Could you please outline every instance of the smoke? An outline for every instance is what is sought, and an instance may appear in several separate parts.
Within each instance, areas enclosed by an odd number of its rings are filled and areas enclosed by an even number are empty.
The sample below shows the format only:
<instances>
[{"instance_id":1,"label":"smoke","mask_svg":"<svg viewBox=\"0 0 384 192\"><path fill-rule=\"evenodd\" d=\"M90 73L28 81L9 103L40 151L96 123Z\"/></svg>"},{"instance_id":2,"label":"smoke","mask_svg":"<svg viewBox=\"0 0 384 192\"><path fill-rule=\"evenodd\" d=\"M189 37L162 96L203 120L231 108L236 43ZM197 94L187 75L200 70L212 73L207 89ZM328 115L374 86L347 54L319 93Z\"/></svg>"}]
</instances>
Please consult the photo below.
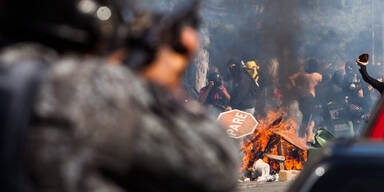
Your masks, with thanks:
<instances>
[{"instance_id":1,"label":"smoke","mask_svg":"<svg viewBox=\"0 0 384 192\"><path fill-rule=\"evenodd\" d=\"M266 76L263 81L266 86L278 86L283 89L285 89L286 79L299 68L298 55L299 48L298 43L301 32L300 14L301 10L300 0L283 1L275 0L264 0L256 1L252 0L236 1L214 0L209 0L204 3L203 16L205 26L209 31L211 43L207 48L210 54L210 64L217 66L226 79L231 78L227 70L228 61L234 59L240 62L240 60L252 60L256 59L262 70ZM268 76L278 73L272 79ZM288 91L282 90L284 92L288 93Z\"/></svg>"},{"instance_id":2,"label":"smoke","mask_svg":"<svg viewBox=\"0 0 384 192\"><path fill-rule=\"evenodd\" d=\"M308 3L303 9L301 18L304 27L301 42L303 42L303 49L301 50L306 56L309 55L316 57L328 59L335 59L335 57L339 57L342 59L352 59L364 51L371 51L372 25L373 20L372 16L372 1L359 1L355 0L345 1L337 1L326 0L315 3Z\"/></svg>"},{"instance_id":3,"label":"smoke","mask_svg":"<svg viewBox=\"0 0 384 192\"><path fill-rule=\"evenodd\" d=\"M262 24L260 35L262 39L261 44L264 47L263 54L272 59L277 59L279 66L278 77L278 85L283 93L287 95L288 91L285 89L288 77L299 70L298 55L297 41L300 36L301 30L301 25L299 17L300 9L299 4L299 0L283 1L271 0L273 1L265 1L265 12Z\"/></svg>"},{"instance_id":4,"label":"smoke","mask_svg":"<svg viewBox=\"0 0 384 192\"><path fill-rule=\"evenodd\" d=\"M272 58L277 58L284 68L283 73L289 73L295 70L298 63L298 57L303 58L313 57L336 66L348 60L352 60L362 52L372 52L372 26L376 26L376 54L380 56L382 51L381 36L382 26L381 20L382 16L381 11L377 9L372 16L372 1L350 0L295 0L291 1L269 0L245 0L241 1L207 0L204 4L202 13L205 27L209 29L212 44L207 48L211 55L211 64L223 69L227 62L231 58L268 60ZM372 0L376 3L373 8L383 6L384 2ZM378 56L375 58L383 58Z\"/></svg>"},{"instance_id":5,"label":"smoke","mask_svg":"<svg viewBox=\"0 0 384 192\"><path fill-rule=\"evenodd\" d=\"M369 52L375 59L375 64L383 61L383 36L384 16L380 8L384 6L384 2L377 0L292 0L288 1L280 0L243 0L239 1L225 0L204 0L202 4L201 14L203 22L202 31L204 41L203 48L209 55L209 65L217 67L226 81L231 78L227 69L229 60L233 59L242 60L255 60L261 66L262 80L263 86L269 90L278 89L283 95L283 104L287 105L299 95L287 87L288 77L298 71L302 70L305 61L311 58L317 59L320 63L324 74L332 74L339 70L344 70L344 64L348 61L353 61L361 52ZM170 11L176 8L180 1L174 0L143 0L138 2L148 9ZM372 66L369 70L375 78L383 75L383 67ZM268 103L271 97L266 97L265 103ZM205 71L198 68L194 71ZM354 72L358 73L356 67Z\"/></svg>"}]
</instances>

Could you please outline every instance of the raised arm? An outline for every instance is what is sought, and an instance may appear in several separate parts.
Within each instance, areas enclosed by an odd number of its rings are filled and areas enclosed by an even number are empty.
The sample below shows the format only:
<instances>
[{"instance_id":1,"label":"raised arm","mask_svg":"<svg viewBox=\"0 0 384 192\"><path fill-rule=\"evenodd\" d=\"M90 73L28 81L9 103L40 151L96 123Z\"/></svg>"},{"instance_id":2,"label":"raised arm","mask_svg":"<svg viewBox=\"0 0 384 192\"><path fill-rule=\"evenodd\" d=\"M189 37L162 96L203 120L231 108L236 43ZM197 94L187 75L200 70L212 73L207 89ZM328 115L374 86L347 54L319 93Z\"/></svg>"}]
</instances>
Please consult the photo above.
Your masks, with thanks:
<instances>
[{"instance_id":1,"label":"raised arm","mask_svg":"<svg viewBox=\"0 0 384 192\"><path fill-rule=\"evenodd\" d=\"M363 79L373 87L381 93L383 93L384 89L384 83L381 82L375 79L368 75L370 74L367 73L366 66L364 65L360 65L360 69L359 70L361 74Z\"/></svg>"}]
</instances>

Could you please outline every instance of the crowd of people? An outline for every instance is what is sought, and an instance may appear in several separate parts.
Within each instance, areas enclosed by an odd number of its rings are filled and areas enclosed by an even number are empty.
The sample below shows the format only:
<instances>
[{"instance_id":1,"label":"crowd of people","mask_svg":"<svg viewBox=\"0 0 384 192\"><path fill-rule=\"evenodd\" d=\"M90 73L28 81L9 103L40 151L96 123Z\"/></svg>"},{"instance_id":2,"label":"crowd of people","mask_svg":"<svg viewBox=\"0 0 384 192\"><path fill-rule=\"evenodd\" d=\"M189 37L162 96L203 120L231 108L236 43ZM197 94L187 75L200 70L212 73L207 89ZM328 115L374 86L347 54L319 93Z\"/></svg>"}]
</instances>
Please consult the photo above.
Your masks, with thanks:
<instances>
[{"instance_id":1,"label":"crowd of people","mask_svg":"<svg viewBox=\"0 0 384 192\"><path fill-rule=\"evenodd\" d=\"M272 74L267 74L268 78L261 76L262 73L270 73L272 72L262 71L260 67L256 62L252 60L245 63L239 60L230 61L229 70L231 75L231 79L223 80L217 71L208 73L208 85L200 90L200 102L213 109L209 111L216 116L220 113L226 111L233 109L239 109L253 114L258 118L264 118L263 113L268 110L277 110L285 107L288 112L291 103L295 101L298 103L298 109L301 114L301 121L298 121L297 135L305 139L308 143L312 142L315 131L321 128L326 129L338 137L352 137L358 135L361 129L367 121L374 104L378 99L380 94L383 90L384 84L368 75L366 69L368 61L364 62L359 61L359 57L356 62L348 61L340 65L333 64L329 65L322 61L316 59L310 58L303 63L303 69L287 77L285 85L268 84L263 82L271 81L270 77L277 76ZM281 101L276 103L274 108L265 105L261 105L269 102L274 99ZM287 93L280 93L281 86L285 86ZM284 96L289 97L287 104L282 102Z\"/></svg>"},{"instance_id":2,"label":"crowd of people","mask_svg":"<svg viewBox=\"0 0 384 192\"><path fill-rule=\"evenodd\" d=\"M222 112L231 110L232 109L236 109L244 111L253 114L255 113L255 108L257 100L261 92L261 88L259 83L260 77L258 73L259 67L255 61L249 61L245 64L241 64L236 61L230 61L229 63L228 69L230 72L232 78L230 83L231 85L231 94L228 93L227 88L225 88L223 80L219 72L213 71L209 72L207 80L208 81L208 85L200 90L199 99L200 102L206 105L215 116Z\"/></svg>"}]
</instances>

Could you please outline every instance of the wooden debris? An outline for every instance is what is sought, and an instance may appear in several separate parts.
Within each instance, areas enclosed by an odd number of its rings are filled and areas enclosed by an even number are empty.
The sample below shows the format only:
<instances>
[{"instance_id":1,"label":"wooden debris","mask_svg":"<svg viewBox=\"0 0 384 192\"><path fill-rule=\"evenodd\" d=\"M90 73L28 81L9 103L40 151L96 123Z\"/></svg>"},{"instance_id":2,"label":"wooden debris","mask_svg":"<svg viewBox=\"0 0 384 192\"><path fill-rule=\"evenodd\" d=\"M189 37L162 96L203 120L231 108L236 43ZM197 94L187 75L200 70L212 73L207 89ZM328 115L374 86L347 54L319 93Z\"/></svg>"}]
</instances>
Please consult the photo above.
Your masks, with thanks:
<instances>
[{"instance_id":1,"label":"wooden debris","mask_svg":"<svg viewBox=\"0 0 384 192\"><path fill-rule=\"evenodd\" d=\"M284 156L269 154L265 154L263 155L269 158L281 161L285 161L285 157Z\"/></svg>"},{"instance_id":2,"label":"wooden debris","mask_svg":"<svg viewBox=\"0 0 384 192\"><path fill-rule=\"evenodd\" d=\"M295 179L300 173L300 171L294 170L281 170L279 173L279 181L283 182L287 181L291 181Z\"/></svg>"}]
</instances>

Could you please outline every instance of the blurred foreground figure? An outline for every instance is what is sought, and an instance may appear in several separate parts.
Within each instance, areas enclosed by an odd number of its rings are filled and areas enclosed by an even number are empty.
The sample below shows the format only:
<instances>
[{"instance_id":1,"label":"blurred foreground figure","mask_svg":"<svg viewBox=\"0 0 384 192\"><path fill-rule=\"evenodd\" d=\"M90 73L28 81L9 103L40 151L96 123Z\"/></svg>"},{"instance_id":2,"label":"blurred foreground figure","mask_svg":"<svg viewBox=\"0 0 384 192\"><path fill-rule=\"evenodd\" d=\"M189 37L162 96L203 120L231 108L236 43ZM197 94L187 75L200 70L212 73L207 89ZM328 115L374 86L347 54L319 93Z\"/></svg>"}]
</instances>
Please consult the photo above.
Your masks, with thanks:
<instances>
[{"instance_id":1,"label":"blurred foreground figure","mask_svg":"<svg viewBox=\"0 0 384 192\"><path fill-rule=\"evenodd\" d=\"M84 177L85 163L85 159L90 155L88 146L93 144L87 140L91 128L99 128L85 123L85 120L95 118L95 112L101 109L100 107L111 105L118 96L115 91L103 90L103 86L107 88L112 86L114 79L122 78L121 70L102 67L98 64L105 62L94 56L104 53L115 35L116 23L118 18L108 1L48 0L1 0L0 5L0 104L0 157L0 191L79 191L80 183L79 177ZM84 54L89 55L89 62L84 59ZM100 111L98 119L105 118ZM105 107L106 112L111 107ZM98 89L94 89L97 83Z\"/></svg>"},{"instance_id":2,"label":"blurred foreground figure","mask_svg":"<svg viewBox=\"0 0 384 192\"><path fill-rule=\"evenodd\" d=\"M123 167L110 167L109 174L119 179L119 184L123 185L128 191L234 191L238 171L237 160L238 153L233 143L225 133L223 128L215 123L215 119L210 119L200 105L196 102L184 103L184 95L182 89L182 77L190 61L199 47L197 28L199 22L198 15L199 2L194 0L185 0L178 3L173 13L136 13L133 21L127 23L130 29L125 47L119 51L123 65L135 72L137 76L127 72L127 76L135 77L136 81L132 82L129 86L132 93L132 104L130 109L133 113L132 118L136 120L130 128L130 136L127 141L123 141L127 146L121 150L131 154L129 159L121 158L114 161Z\"/></svg>"},{"instance_id":3,"label":"blurred foreground figure","mask_svg":"<svg viewBox=\"0 0 384 192\"><path fill-rule=\"evenodd\" d=\"M205 116L198 105L186 106L176 100L182 73L196 48L197 40L196 31L189 25L179 27L180 31L180 45L184 45L185 52L180 53L166 43L153 50L153 57L145 57L142 67L138 67L139 77L123 66L107 65L107 60L100 57L116 44L112 37L120 37L116 32L119 15L113 6L100 1L86 0L67 0L63 1L47 0L6 0L1 2L0 11L2 26L0 30L3 46L0 51L1 81L0 87L1 107L1 169L1 191L83 192L88 191L231 191L235 184L237 164L233 145L222 129ZM140 53L139 43L130 53ZM133 54L125 59L131 61L136 60Z\"/></svg>"}]
</instances>

